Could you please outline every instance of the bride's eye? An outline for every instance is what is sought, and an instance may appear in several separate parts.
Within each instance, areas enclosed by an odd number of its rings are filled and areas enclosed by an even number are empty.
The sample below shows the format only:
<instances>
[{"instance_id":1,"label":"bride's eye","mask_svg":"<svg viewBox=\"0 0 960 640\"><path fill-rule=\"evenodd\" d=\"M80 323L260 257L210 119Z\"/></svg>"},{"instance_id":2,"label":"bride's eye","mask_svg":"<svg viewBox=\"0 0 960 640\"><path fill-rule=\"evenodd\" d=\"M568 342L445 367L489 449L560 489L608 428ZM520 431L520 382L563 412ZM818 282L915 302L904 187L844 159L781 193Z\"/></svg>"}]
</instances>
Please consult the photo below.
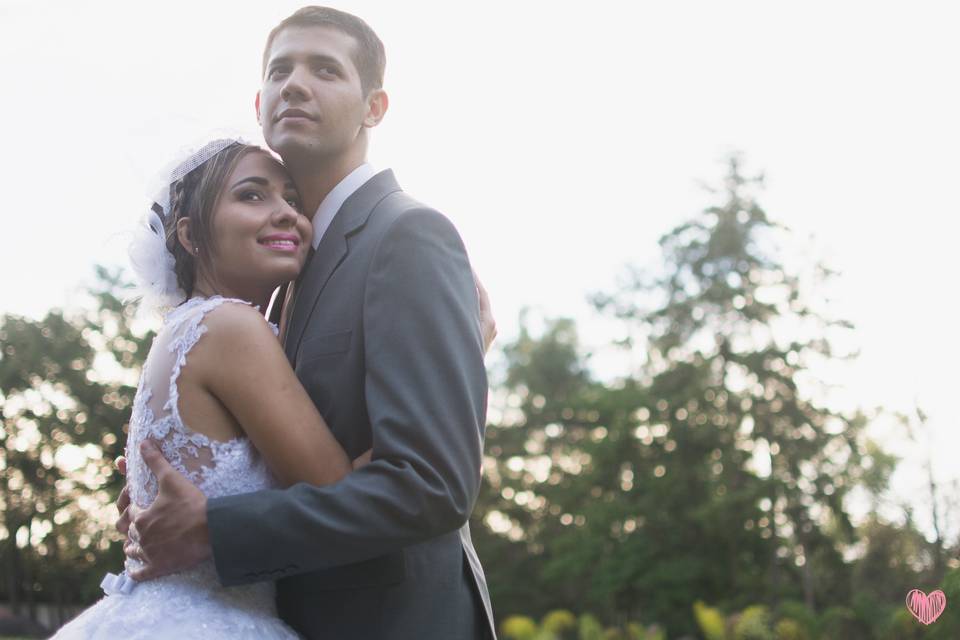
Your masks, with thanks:
<instances>
[{"instance_id":1,"label":"bride's eye","mask_svg":"<svg viewBox=\"0 0 960 640\"><path fill-rule=\"evenodd\" d=\"M239 194L240 200L245 201L251 201L258 202L263 200L262 196L259 192L255 191L244 191Z\"/></svg>"},{"instance_id":2,"label":"bride's eye","mask_svg":"<svg viewBox=\"0 0 960 640\"><path fill-rule=\"evenodd\" d=\"M297 198L291 197L287 197L286 201L294 210L298 212L302 212L302 206L300 202Z\"/></svg>"}]
</instances>

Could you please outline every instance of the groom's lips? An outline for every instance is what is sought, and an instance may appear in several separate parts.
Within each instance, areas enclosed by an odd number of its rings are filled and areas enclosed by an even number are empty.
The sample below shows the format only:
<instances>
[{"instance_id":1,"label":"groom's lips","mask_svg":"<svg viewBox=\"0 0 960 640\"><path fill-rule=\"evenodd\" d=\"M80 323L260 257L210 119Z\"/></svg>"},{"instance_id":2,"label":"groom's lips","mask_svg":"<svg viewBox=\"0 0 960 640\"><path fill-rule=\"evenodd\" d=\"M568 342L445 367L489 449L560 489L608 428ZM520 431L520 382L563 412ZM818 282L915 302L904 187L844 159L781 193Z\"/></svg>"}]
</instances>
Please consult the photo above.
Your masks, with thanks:
<instances>
[{"instance_id":1,"label":"groom's lips","mask_svg":"<svg viewBox=\"0 0 960 640\"><path fill-rule=\"evenodd\" d=\"M283 111L277 116L276 121L280 121L286 119L290 119L295 120L299 119L312 120L316 120L313 116L302 110L294 108L290 108Z\"/></svg>"}]
</instances>

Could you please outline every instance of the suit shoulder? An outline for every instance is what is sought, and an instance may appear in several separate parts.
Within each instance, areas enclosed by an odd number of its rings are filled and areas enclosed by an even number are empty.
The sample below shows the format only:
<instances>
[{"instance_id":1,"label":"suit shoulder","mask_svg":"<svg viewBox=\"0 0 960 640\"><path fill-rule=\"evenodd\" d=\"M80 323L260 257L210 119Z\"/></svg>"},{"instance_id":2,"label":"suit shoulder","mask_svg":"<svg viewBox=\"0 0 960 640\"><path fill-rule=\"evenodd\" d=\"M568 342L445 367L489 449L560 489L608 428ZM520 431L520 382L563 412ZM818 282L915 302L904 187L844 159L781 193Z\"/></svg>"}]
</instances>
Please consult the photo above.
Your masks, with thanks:
<instances>
[{"instance_id":1,"label":"suit shoulder","mask_svg":"<svg viewBox=\"0 0 960 640\"><path fill-rule=\"evenodd\" d=\"M385 230L392 227L402 218L406 219L405 223L411 222L415 219L428 219L435 218L450 221L445 215L436 209L419 201L402 191L398 191L388 195L381 203L382 211L376 218L378 225Z\"/></svg>"},{"instance_id":2,"label":"suit shoulder","mask_svg":"<svg viewBox=\"0 0 960 640\"><path fill-rule=\"evenodd\" d=\"M417 232L449 234L459 237L457 230L450 219L440 211L413 198L403 192L397 192L391 195L383 216L379 216L379 221L382 234L389 235L419 234Z\"/></svg>"}]
</instances>

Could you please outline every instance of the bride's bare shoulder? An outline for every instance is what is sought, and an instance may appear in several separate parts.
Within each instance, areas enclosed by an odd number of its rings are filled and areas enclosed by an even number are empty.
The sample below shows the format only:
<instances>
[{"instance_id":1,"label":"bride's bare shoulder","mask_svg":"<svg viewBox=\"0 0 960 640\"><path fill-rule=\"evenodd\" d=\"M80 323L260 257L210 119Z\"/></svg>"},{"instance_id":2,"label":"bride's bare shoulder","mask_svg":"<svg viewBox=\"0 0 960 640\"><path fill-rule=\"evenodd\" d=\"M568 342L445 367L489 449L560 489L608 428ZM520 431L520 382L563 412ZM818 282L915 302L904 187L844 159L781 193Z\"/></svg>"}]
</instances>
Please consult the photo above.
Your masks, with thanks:
<instances>
[{"instance_id":1,"label":"bride's bare shoulder","mask_svg":"<svg viewBox=\"0 0 960 640\"><path fill-rule=\"evenodd\" d=\"M265 365L263 359L265 355L273 356L282 355L282 349L271 326L256 307L240 302L226 301L207 313L203 321L206 327L204 339L197 345L197 360L206 360L221 376L227 367L239 365Z\"/></svg>"}]
</instances>

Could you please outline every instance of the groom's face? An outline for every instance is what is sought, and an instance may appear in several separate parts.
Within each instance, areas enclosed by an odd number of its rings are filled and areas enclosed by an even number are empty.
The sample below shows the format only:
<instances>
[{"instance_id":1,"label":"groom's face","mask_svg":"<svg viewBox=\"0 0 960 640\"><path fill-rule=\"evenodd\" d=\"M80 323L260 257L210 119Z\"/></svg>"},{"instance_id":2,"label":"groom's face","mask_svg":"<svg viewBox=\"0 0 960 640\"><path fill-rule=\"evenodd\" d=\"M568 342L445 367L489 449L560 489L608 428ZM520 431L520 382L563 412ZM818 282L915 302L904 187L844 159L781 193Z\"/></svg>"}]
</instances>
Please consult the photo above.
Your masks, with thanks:
<instances>
[{"instance_id":1,"label":"groom's face","mask_svg":"<svg viewBox=\"0 0 960 640\"><path fill-rule=\"evenodd\" d=\"M329 27L290 27L278 33L271 46L261 91L258 97L258 116L267 144L287 160L303 157L330 158L349 153L358 140L368 110L365 102L359 75L351 55L357 43L351 36Z\"/></svg>"}]
</instances>

